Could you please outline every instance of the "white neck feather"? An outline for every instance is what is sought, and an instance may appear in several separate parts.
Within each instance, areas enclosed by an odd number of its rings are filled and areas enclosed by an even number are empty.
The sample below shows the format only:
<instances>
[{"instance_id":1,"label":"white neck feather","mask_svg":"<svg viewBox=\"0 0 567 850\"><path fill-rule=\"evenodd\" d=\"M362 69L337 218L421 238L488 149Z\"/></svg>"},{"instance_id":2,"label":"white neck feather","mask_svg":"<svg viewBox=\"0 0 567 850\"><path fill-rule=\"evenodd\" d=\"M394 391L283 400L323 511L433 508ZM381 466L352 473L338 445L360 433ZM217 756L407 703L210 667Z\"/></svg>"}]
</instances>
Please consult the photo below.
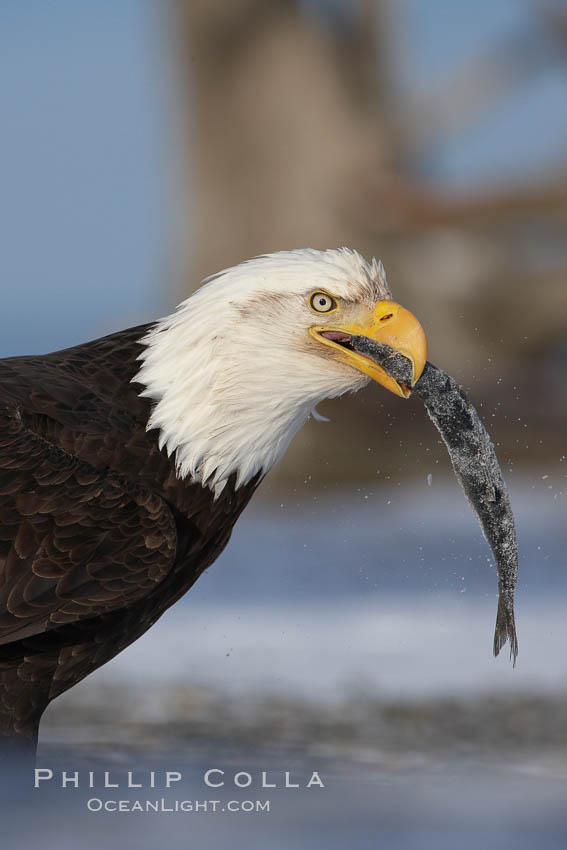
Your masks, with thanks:
<instances>
[{"instance_id":1,"label":"white neck feather","mask_svg":"<svg viewBox=\"0 0 567 850\"><path fill-rule=\"evenodd\" d=\"M266 473L283 455L293 437L318 401L361 387L368 379L352 369L335 364L329 369L328 361L313 353L304 325L296 319L303 313L305 285L316 287L320 280L313 281L314 269L309 267L309 281L296 269L270 267L271 277L266 277L265 257L233 268L214 278L179 306L178 311L160 321L142 342L146 345L140 369L134 380L146 386L142 394L156 401L147 428L160 430L159 445L175 456L177 474L209 486L218 497L232 473L236 473L236 487L246 483L259 472ZM329 269L317 269L329 288Z\"/></svg>"}]
</instances>

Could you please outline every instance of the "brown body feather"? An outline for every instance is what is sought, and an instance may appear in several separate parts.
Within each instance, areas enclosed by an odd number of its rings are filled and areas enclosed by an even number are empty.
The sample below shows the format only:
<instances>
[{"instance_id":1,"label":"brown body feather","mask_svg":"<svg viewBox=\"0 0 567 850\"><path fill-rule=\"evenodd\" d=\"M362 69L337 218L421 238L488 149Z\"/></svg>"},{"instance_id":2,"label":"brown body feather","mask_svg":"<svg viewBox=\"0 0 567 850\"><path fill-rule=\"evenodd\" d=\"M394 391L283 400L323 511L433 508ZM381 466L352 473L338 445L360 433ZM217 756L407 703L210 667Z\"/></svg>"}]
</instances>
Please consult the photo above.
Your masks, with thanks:
<instances>
[{"instance_id":1,"label":"brown body feather","mask_svg":"<svg viewBox=\"0 0 567 850\"><path fill-rule=\"evenodd\" d=\"M23 357L0 360L0 733L5 753L23 747L34 751L41 714L50 701L134 642L187 590L227 544L233 525L257 486L258 478L236 491L232 480L215 502L210 489L178 479L173 462L159 447L157 432L146 430L152 402L139 396L142 386L130 382L139 368L140 340L150 328L142 326L43 357Z\"/></svg>"}]
</instances>

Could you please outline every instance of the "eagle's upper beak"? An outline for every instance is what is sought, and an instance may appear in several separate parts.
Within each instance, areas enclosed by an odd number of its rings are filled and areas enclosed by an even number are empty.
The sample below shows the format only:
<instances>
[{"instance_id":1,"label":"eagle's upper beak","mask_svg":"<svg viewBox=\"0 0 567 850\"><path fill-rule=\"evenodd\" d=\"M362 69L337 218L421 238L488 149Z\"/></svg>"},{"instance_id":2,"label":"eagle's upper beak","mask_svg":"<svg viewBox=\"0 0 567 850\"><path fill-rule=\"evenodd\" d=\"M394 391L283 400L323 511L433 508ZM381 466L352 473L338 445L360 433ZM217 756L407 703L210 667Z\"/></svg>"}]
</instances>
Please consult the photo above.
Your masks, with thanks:
<instances>
[{"instance_id":1,"label":"eagle's upper beak","mask_svg":"<svg viewBox=\"0 0 567 850\"><path fill-rule=\"evenodd\" d=\"M337 357L344 362L367 375L380 384L394 393L404 398L408 398L413 387L421 375L425 365L427 356L427 344L424 330L413 314L397 303L385 300L379 302L374 309L368 312L368 316L360 322L348 325L316 326L310 328L310 333L314 338L336 350ZM349 346L350 336L367 336L375 342L386 344L409 359L413 367L413 374L410 388L400 384L375 362L368 357Z\"/></svg>"}]
</instances>

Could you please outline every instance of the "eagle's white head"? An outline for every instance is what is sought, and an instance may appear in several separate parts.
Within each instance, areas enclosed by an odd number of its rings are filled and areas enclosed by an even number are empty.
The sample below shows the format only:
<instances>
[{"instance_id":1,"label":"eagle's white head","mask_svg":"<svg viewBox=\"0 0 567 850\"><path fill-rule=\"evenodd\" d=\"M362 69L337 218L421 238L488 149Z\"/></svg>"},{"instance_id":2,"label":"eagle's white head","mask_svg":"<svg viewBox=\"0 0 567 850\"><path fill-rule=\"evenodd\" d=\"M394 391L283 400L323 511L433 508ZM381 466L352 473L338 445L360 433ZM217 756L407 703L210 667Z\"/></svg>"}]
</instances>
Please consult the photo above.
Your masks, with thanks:
<instances>
[{"instance_id":1,"label":"eagle's white head","mask_svg":"<svg viewBox=\"0 0 567 850\"><path fill-rule=\"evenodd\" d=\"M413 361L413 383L418 380L426 360L425 334L414 316L392 300L381 262L369 263L355 251L344 248L326 251L296 250L261 256L212 276L171 315L161 320L143 341L146 347L140 358L142 365L134 380L146 386L143 394L156 402L147 429L160 429L160 446L175 456L178 474L209 486L218 496L233 472L239 487L261 471L265 474L283 455L294 435L320 400L362 388L371 378L401 396L408 396L409 389L399 385L370 359L348 347L349 335L359 334L386 343Z\"/></svg>"}]
</instances>

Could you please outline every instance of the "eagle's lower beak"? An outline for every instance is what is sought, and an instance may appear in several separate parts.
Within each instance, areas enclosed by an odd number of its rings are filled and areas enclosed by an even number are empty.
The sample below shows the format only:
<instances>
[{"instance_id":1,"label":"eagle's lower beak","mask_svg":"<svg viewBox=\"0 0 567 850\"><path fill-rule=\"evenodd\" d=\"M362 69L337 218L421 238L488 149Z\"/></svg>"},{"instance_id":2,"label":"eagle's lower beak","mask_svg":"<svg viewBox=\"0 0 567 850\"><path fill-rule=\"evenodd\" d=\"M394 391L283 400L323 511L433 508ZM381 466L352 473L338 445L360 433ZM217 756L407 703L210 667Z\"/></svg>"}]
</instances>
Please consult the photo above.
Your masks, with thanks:
<instances>
[{"instance_id":1,"label":"eagle's lower beak","mask_svg":"<svg viewBox=\"0 0 567 850\"><path fill-rule=\"evenodd\" d=\"M349 325L318 326L310 328L310 333L319 341L337 350L337 356L344 362L363 373L394 393L404 398L408 398L413 387L421 375L425 365L427 356L427 343L423 328L413 314L397 303L390 301L380 301L370 313L366 321ZM349 347L350 336L364 336L378 343L386 344L410 360L414 368L410 387L400 384L370 358Z\"/></svg>"}]
</instances>

